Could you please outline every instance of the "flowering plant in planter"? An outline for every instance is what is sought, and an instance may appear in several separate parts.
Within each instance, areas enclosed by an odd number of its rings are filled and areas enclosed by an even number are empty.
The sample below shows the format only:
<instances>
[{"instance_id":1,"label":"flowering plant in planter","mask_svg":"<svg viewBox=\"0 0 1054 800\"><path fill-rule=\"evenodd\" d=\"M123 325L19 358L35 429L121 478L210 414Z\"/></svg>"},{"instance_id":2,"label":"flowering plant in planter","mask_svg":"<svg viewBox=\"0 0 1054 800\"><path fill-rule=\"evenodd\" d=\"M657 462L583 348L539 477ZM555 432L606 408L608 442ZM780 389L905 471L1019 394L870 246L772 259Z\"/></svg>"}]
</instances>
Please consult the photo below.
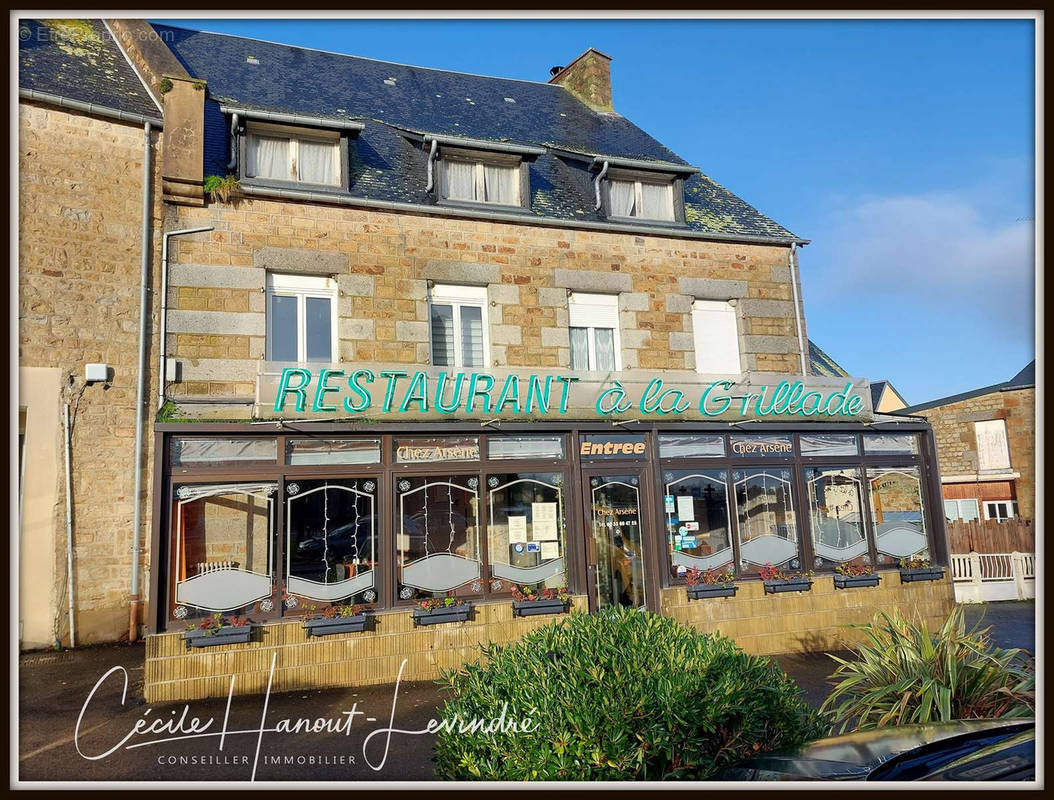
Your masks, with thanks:
<instances>
[{"instance_id":1,"label":"flowering plant in planter","mask_svg":"<svg viewBox=\"0 0 1054 800\"><path fill-rule=\"evenodd\" d=\"M938 566L932 566L929 559L916 555L909 558L901 558L900 563L900 575L902 582L909 582L933 580L940 580L944 575L944 569Z\"/></svg>"},{"instance_id":2,"label":"flowering plant in planter","mask_svg":"<svg viewBox=\"0 0 1054 800\"><path fill-rule=\"evenodd\" d=\"M766 593L773 593L795 591L807 591L811 589L813 572L811 570L787 573L767 562L758 572L764 583Z\"/></svg>"},{"instance_id":3,"label":"flowering plant in planter","mask_svg":"<svg viewBox=\"0 0 1054 800\"><path fill-rule=\"evenodd\" d=\"M835 572L846 577L852 577L865 576L874 574L874 570L871 565L863 564L854 564L848 562L840 564L835 568Z\"/></svg>"},{"instance_id":4,"label":"flowering plant in planter","mask_svg":"<svg viewBox=\"0 0 1054 800\"><path fill-rule=\"evenodd\" d=\"M251 639L253 627L247 617L235 616L226 617L219 613L215 613L202 619L198 624L189 624L184 639L188 647L202 647L214 645L237 643L248 643Z\"/></svg>"},{"instance_id":5,"label":"flowering plant in planter","mask_svg":"<svg viewBox=\"0 0 1054 800\"><path fill-rule=\"evenodd\" d=\"M700 599L706 597L730 597L736 595L737 587L733 584L737 576L729 563L722 567L708 569L704 572L694 568L688 570L684 576L687 589L687 594L690 599Z\"/></svg>"},{"instance_id":6,"label":"flowering plant in planter","mask_svg":"<svg viewBox=\"0 0 1054 800\"><path fill-rule=\"evenodd\" d=\"M855 564L848 562L835 566L834 586L839 589L844 589L854 587L873 587L879 585L880 577L876 575L871 565L867 564Z\"/></svg>"},{"instance_id":7,"label":"flowering plant in planter","mask_svg":"<svg viewBox=\"0 0 1054 800\"><path fill-rule=\"evenodd\" d=\"M348 633L361 632L365 630L367 619L364 612L368 607L362 604L340 603L333 603L322 611L321 615L314 615L315 607L310 605L309 610L313 616L306 619L305 626L309 636L317 636L338 633Z\"/></svg>"},{"instance_id":8,"label":"flowering plant in planter","mask_svg":"<svg viewBox=\"0 0 1054 800\"><path fill-rule=\"evenodd\" d=\"M472 612L472 604L458 597L448 596L428 598L417 602L413 617L415 625L427 625L448 622L459 622L467 620Z\"/></svg>"},{"instance_id":9,"label":"flowering plant in planter","mask_svg":"<svg viewBox=\"0 0 1054 800\"><path fill-rule=\"evenodd\" d=\"M931 567L931 563L929 559L915 555L908 558L902 558L899 563L900 568L908 570L927 569Z\"/></svg>"},{"instance_id":10,"label":"flowering plant in planter","mask_svg":"<svg viewBox=\"0 0 1054 800\"><path fill-rule=\"evenodd\" d=\"M525 616L566 612L571 596L566 587L544 587L539 591L527 586L512 588L512 594L514 598L513 609L514 616Z\"/></svg>"},{"instance_id":11,"label":"flowering plant in planter","mask_svg":"<svg viewBox=\"0 0 1054 800\"><path fill-rule=\"evenodd\" d=\"M465 605L467 602L460 598L451 596L438 598L434 597L419 601L417 604L420 608L426 611L433 611L437 609Z\"/></svg>"}]
</instances>

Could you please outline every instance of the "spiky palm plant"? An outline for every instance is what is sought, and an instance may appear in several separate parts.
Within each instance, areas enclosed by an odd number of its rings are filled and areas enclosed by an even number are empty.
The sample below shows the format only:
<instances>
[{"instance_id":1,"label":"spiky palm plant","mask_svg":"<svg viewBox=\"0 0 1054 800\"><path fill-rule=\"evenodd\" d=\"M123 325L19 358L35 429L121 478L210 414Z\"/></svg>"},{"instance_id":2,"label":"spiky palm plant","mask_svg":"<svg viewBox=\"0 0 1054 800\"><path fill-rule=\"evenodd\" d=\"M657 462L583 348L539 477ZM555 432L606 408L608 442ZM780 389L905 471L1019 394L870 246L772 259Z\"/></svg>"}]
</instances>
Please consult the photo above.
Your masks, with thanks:
<instances>
[{"instance_id":1,"label":"spiky palm plant","mask_svg":"<svg viewBox=\"0 0 1054 800\"><path fill-rule=\"evenodd\" d=\"M896 613L879 612L869 624L851 626L864 632L864 642L858 646L856 661L831 656L839 665L830 677L837 685L820 709L831 716L832 726L844 733L855 720L857 730L924 722L1003 717L1029 717L1034 715L1035 663L1026 650L992 647L988 634L991 627L967 629L962 607L956 607L939 629L931 634L924 620L913 622Z\"/></svg>"}]
</instances>

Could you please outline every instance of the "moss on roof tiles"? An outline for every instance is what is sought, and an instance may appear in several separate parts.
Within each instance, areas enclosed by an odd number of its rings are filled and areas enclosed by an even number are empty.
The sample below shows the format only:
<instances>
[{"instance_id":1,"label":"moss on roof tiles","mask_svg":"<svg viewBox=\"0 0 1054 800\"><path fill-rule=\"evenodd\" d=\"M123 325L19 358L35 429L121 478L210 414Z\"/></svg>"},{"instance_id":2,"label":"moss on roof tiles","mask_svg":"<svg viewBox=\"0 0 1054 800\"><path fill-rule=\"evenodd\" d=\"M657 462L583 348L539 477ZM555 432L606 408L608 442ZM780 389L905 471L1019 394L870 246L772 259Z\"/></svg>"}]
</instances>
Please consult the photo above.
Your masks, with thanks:
<instances>
[{"instance_id":1,"label":"moss on roof tiles","mask_svg":"<svg viewBox=\"0 0 1054 800\"><path fill-rule=\"evenodd\" d=\"M19 23L19 87L145 116L158 117L160 112L101 20L51 19L42 20L22 19Z\"/></svg>"}]
</instances>

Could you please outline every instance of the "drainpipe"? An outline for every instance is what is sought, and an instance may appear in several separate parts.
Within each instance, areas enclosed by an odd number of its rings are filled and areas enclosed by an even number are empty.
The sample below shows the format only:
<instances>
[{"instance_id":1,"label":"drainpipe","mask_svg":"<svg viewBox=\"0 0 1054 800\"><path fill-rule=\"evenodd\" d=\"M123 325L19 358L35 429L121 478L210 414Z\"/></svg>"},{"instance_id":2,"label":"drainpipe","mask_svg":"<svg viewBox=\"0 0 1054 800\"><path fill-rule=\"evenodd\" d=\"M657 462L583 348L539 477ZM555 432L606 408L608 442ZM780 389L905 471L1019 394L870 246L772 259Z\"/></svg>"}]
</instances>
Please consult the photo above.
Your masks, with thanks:
<instances>
[{"instance_id":1,"label":"drainpipe","mask_svg":"<svg viewBox=\"0 0 1054 800\"><path fill-rule=\"evenodd\" d=\"M150 268L151 232L151 184L152 168L151 123L144 123L144 146L142 172L141 274L139 321L139 341L135 431L133 459L134 480L133 499L129 625L129 642L135 642L138 636L139 574L142 474L142 442L148 378L147 363L147 341L146 328L149 314L148 287Z\"/></svg>"},{"instance_id":2,"label":"drainpipe","mask_svg":"<svg viewBox=\"0 0 1054 800\"><path fill-rule=\"evenodd\" d=\"M160 332L159 361L158 406L159 411L165 403L165 396L167 341L167 293L168 285L168 246L170 237L194 233L213 231L213 226L203 227L173 231L163 234L161 285L161 299L159 320Z\"/></svg>"},{"instance_id":3,"label":"drainpipe","mask_svg":"<svg viewBox=\"0 0 1054 800\"><path fill-rule=\"evenodd\" d=\"M427 181L426 192L432 192L434 185L433 165L437 151L438 143L434 137L431 141L431 146L427 162Z\"/></svg>"},{"instance_id":4,"label":"drainpipe","mask_svg":"<svg viewBox=\"0 0 1054 800\"><path fill-rule=\"evenodd\" d=\"M75 647L75 632L73 586L73 537L71 455L70 406L67 402L64 406L64 416L63 425L64 429L65 457L66 552L68 611L69 636L71 649Z\"/></svg>"},{"instance_id":5,"label":"drainpipe","mask_svg":"<svg viewBox=\"0 0 1054 800\"><path fill-rule=\"evenodd\" d=\"M609 166L609 162L605 160L601 169L594 180L595 194L595 211L600 211L602 205L601 194L601 182L608 172Z\"/></svg>"},{"instance_id":6,"label":"drainpipe","mask_svg":"<svg viewBox=\"0 0 1054 800\"><path fill-rule=\"evenodd\" d=\"M230 160L227 166L227 170L233 170L237 162L237 138L236 133L239 117L238 113L233 113L232 116L230 130Z\"/></svg>"},{"instance_id":7,"label":"drainpipe","mask_svg":"<svg viewBox=\"0 0 1054 800\"><path fill-rule=\"evenodd\" d=\"M803 336L799 299L799 283L797 275L797 243L791 242L789 257L789 264L792 293L794 304L795 319L799 349L801 373L802 377L806 375L806 354Z\"/></svg>"}]
</instances>

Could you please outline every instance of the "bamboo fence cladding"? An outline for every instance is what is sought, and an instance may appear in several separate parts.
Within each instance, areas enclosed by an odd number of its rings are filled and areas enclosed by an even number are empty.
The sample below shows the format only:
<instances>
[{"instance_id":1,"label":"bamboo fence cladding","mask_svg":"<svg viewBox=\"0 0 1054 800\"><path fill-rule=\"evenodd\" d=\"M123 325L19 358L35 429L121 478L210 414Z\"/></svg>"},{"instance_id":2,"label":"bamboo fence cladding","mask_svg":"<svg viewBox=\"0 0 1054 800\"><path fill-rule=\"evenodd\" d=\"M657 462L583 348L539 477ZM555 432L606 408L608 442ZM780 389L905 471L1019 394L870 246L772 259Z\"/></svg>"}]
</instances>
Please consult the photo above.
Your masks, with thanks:
<instances>
[{"instance_id":1,"label":"bamboo fence cladding","mask_svg":"<svg viewBox=\"0 0 1054 800\"><path fill-rule=\"evenodd\" d=\"M932 630L946 619L955 604L953 583L947 572L941 580L902 584L898 570L880 570L880 586L839 590L835 588L832 574L814 576L811 591L767 594L761 581L739 581L737 597L689 600L684 586L662 589L662 613L703 632L719 633L733 639L744 652L758 655L839 650L848 648L860 640L859 630L848 627L851 623L868 623L880 611L898 610L908 618L922 617Z\"/></svg>"},{"instance_id":2,"label":"bamboo fence cladding","mask_svg":"<svg viewBox=\"0 0 1054 800\"><path fill-rule=\"evenodd\" d=\"M994 520L952 521L946 523L949 548L949 553L962 554L973 552L982 553L1009 553L1016 552L1031 553L1035 552L1035 537L1033 520L1010 519L1003 522L998 522Z\"/></svg>"},{"instance_id":3,"label":"bamboo fence cladding","mask_svg":"<svg viewBox=\"0 0 1054 800\"><path fill-rule=\"evenodd\" d=\"M218 646L188 653L181 631L147 637L144 692L147 703L183 701L226 696L230 688L231 675L235 676L234 694L253 694L266 692L272 660L276 655L272 691L395 683L403 658L408 659L401 678L405 681L432 680L438 678L442 669L452 669L480 657L480 644L512 642L534 629L565 618L561 615L514 617L511 603L476 604L471 621L415 628L410 608L377 613L374 630L321 637L308 637L301 620L261 625L249 644ZM587 611L586 596L573 597L570 611Z\"/></svg>"}]
</instances>

